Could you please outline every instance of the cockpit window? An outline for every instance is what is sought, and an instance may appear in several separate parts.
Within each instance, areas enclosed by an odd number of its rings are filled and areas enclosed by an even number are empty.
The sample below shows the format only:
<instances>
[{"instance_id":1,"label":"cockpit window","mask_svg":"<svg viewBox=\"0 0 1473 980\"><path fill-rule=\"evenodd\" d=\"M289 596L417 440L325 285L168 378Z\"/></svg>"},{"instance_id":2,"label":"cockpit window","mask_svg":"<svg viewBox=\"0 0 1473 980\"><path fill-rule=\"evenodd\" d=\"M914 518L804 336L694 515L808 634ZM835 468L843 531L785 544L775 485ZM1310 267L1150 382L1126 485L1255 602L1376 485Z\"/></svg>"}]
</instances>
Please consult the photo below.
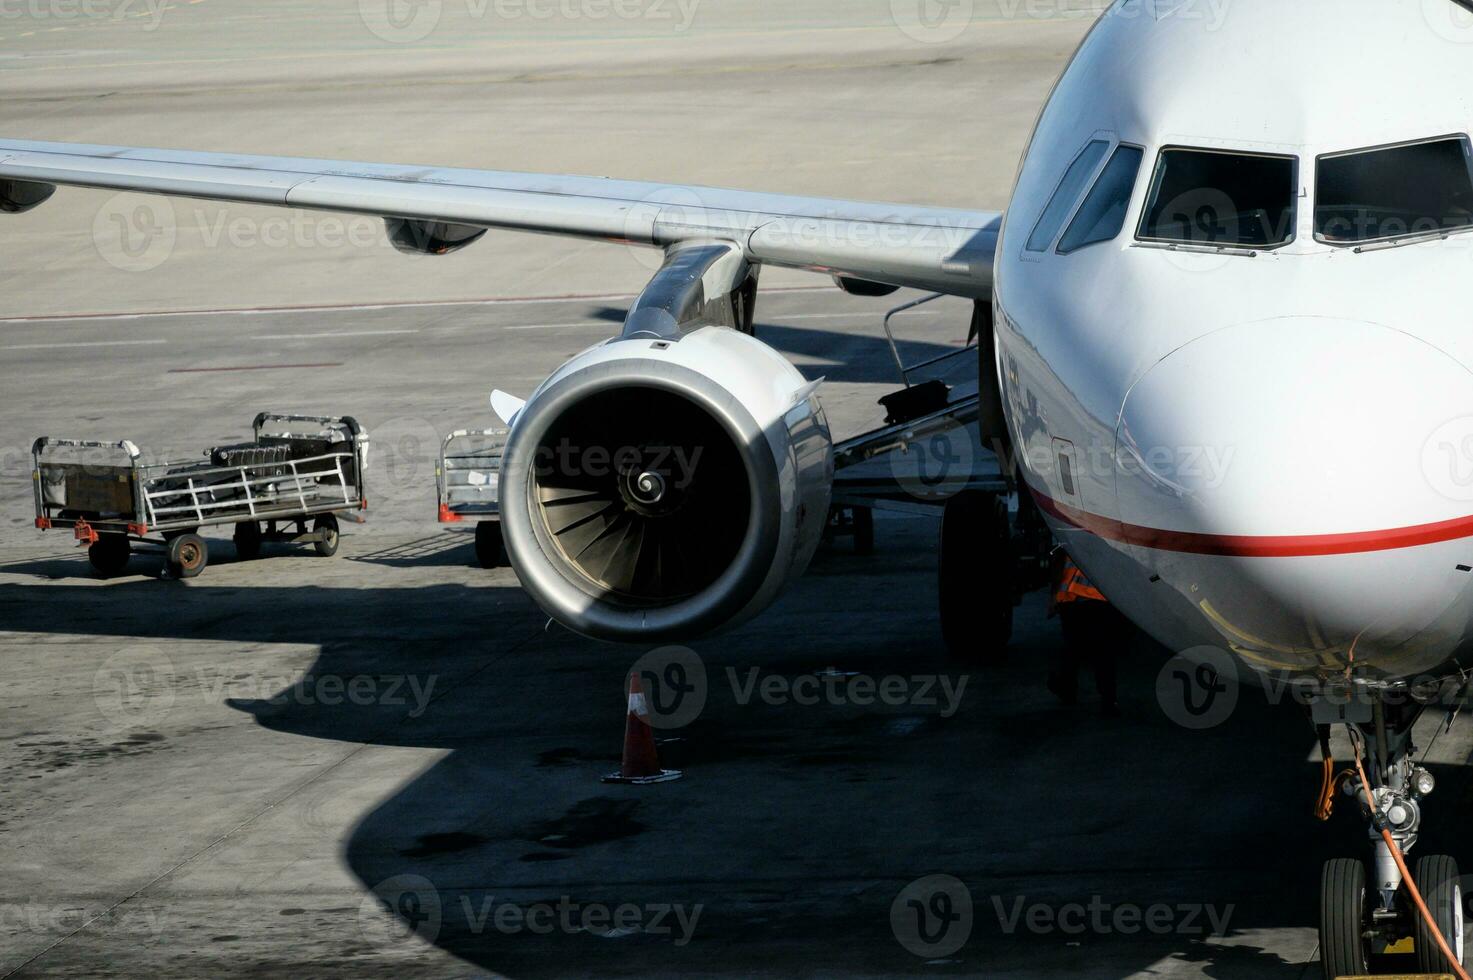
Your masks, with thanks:
<instances>
[{"instance_id":1,"label":"cockpit window","mask_svg":"<svg viewBox=\"0 0 1473 980\"><path fill-rule=\"evenodd\" d=\"M1198 149L1168 148L1161 151L1138 237L1142 240L1214 247L1268 248L1288 243L1294 236L1297 158L1290 156L1272 156Z\"/></svg>"},{"instance_id":2,"label":"cockpit window","mask_svg":"<svg viewBox=\"0 0 1473 980\"><path fill-rule=\"evenodd\" d=\"M1316 236L1323 241L1340 244L1353 244L1443 233L1473 226L1473 184L1468 137L1456 136L1406 145L1325 156L1318 159L1315 216Z\"/></svg>"},{"instance_id":3,"label":"cockpit window","mask_svg":"<svg viewBox=\"0 0 1473 980\"><path fill-rule=\"evenodd\" d=\"M1092 244L1112 240L1118 236L1124 225L1127 209L1143 157L1143 151L1137 147L1122 145L1115 152L1073 219L1058 246L1058 253L1066 254Z\"/></svg>"},{"instance_id":4,"label":"cockpit window","mask_svg":"<svg viewBox=\"0 0 1473 980\"><path fill-rule=\"evenodd\" d=\"M1089 143L1070 165L1027 240L1026 250L1036 252L1045 251L1051 245L1081 192L1107 150L1110 143L1103 140L1094 140Z\"/></svg>"}]
</instances>

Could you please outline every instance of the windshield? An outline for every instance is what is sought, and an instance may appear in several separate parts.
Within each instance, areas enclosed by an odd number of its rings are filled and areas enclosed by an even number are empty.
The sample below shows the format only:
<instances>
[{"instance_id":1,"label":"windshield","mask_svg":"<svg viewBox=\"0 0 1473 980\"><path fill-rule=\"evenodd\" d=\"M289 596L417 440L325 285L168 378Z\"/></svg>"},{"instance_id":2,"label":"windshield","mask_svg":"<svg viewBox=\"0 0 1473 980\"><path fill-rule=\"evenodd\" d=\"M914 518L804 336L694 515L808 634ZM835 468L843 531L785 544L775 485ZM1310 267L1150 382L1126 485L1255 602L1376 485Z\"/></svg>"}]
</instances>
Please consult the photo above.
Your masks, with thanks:
<instances>
[{"instance_id":1,"label":"windshield","mask_svg":"<svg viewBox=\"0 0 1473 980\"><path fill-rule=\"evenodd\" d=\"M1464 135L1411 144L1321 157L1318 162L1315 212L1316 236L1325 241L1343 245L1447 232L1473 225L1473 173L1470 169L1468 139Z\"/></svg>"},{"instance_id":2,"label":"windshield","mask_svg":"<svg viewBox=\"0 0 1473 980\"><path fill-rule=\"evenodd\" d=\"M1143 151L1136 147L1122 145L1117 149L1066 231L1058 246L1059 254L1066 254L1089 245L1114 239L1123 228L1127 209L1143 156Z\"/></svg>"},{"instance_id":3,"label":"windshield","mask_svg":"<svg viewBox=\"0 0 1473 980\"><path fill-rule=\"evenodd\" d=\"M1293 239L1296 195L1296 157L1270 156L1196 149L1162 149L1138 236L1141 240L1209 246L1268 247L1284 244Z\"/></svg>"},{"instance_id":4,"label":"windshield","mask_svg":"<svg viewBox=\"0 0 1473 980\"><path fill-rule=\"evenodd\" d=\"M1079 195L1110 145L1104 140L1094 140L1089 143L1070 165L1031 233L1026 244L1027 250L1037 252L1045 251L1058 233Z\"/></svg>"}]
</instances>

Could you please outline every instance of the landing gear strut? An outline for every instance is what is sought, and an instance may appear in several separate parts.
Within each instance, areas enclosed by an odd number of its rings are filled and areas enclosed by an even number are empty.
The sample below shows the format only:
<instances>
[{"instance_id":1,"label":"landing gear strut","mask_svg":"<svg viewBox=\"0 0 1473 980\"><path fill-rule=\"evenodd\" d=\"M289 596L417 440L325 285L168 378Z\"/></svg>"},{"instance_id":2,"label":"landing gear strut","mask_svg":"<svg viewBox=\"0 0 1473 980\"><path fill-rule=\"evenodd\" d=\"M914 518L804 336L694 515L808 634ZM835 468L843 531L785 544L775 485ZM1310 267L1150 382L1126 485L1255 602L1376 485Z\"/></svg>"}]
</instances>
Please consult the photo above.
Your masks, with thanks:
<instances>
[{"instance_id":1,"label":"landing gear strut","mask_svg":"<svg viewBox=\"0 0 1473 980\"><path fill-rule=\"evenodd\" d=\"M1371 861L1341 857L1325 863L1321 881L1319 939L1325 979L1368 974L1371 958L1408 937L1413 940L1420 972L1459 975L1464 955L1463 904L1457 862L1448 855L1426 855L1416 862L1411 881L1457 963L1446 955L1408 885L1392 845L1403 855L1417 844L1423 806L1436 784L1431 774L1413 762L1412 728L1425 707L1415 702L1387 704L1378 691L1366 691L1371 697L1370 718L1347 725L1357 749L1357 767L1346 775L1341 790L1354 799L1369 823Z\"/></svg>"},{"instance_id":2,"label":"landing gear strut","mask_svg":"<svg viewBox=\"0 0 1473 980\"><path fill-rule=\"evenodd\" d=\"M945 505L940 534L939 561L940 622L948 653L962 662L1000 660L1012 634L1013 610L1018 598L1017 569L1006 500L993 493L966 489L952 497Z\"/></svg>"}]
</instances>

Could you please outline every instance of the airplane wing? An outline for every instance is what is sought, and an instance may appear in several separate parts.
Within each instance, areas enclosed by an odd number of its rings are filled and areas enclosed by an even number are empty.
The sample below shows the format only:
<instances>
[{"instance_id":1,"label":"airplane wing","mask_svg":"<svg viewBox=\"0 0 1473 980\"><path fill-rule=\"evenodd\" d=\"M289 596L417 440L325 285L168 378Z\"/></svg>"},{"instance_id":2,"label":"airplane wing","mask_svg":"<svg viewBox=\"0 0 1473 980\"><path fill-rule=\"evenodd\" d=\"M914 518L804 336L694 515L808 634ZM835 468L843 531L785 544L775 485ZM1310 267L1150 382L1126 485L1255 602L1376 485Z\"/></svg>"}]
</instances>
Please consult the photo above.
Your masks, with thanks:
<instances>
[{"instance_id":1,"label":"airplane wing","mask_svg":"<svg viewBox=\"0 0 1473 980\"><path fill-rule=\"evenodd\" d=\"M423 252L444 252L469 243L490 227L663 247L695 239L738 243L749 262L804 269L885 284L978 298L990 296L993 255L1002 218L1001 213L858 202L613 179L48 142L0 140L0 211L23 211L42 203L59 184L382 216L401 231L409 221Z\"/></svg>"}]
</instances>

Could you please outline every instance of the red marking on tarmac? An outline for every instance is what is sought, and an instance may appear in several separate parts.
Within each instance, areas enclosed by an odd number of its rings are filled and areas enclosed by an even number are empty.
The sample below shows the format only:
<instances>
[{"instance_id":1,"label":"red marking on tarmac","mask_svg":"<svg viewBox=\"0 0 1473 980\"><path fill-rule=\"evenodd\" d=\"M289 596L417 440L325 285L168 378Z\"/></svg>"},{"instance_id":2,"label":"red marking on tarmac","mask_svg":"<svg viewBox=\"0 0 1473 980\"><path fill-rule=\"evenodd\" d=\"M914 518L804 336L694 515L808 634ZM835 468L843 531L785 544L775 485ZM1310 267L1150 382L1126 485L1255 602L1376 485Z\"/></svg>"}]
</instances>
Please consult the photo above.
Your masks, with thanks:
<instances>
[{"instance_id":1,"label":"red marking on tarmac","mask_svg":"<svg viewBox=\"0 0 1473 980\"><path fill-rule=\"evenodd\" d=\"M1063 522L1106 539L1161 551L1234 557L1303 557L1362 553L1411 547L1473 537L1473 515L1433 523L1378 530L1302 535L1234 535L1179 531L1132 524L1084 511L1056 501L1030 487L1030 492L1041 509Z\"/></svg>"},{"instance_id":2,"label":"red marking on tarmac","mask_svg":"<svg viewBox=\"0 0 1473 980\"><path fill-rule=\"evenodd\" d=\"M342 362L325 362L323 363L297 364L277 364L238 366L169 369L167 373L196 373L268 370L279 369L299 369L324 368L342 366Z\"/></svg>"}]
</instances>

